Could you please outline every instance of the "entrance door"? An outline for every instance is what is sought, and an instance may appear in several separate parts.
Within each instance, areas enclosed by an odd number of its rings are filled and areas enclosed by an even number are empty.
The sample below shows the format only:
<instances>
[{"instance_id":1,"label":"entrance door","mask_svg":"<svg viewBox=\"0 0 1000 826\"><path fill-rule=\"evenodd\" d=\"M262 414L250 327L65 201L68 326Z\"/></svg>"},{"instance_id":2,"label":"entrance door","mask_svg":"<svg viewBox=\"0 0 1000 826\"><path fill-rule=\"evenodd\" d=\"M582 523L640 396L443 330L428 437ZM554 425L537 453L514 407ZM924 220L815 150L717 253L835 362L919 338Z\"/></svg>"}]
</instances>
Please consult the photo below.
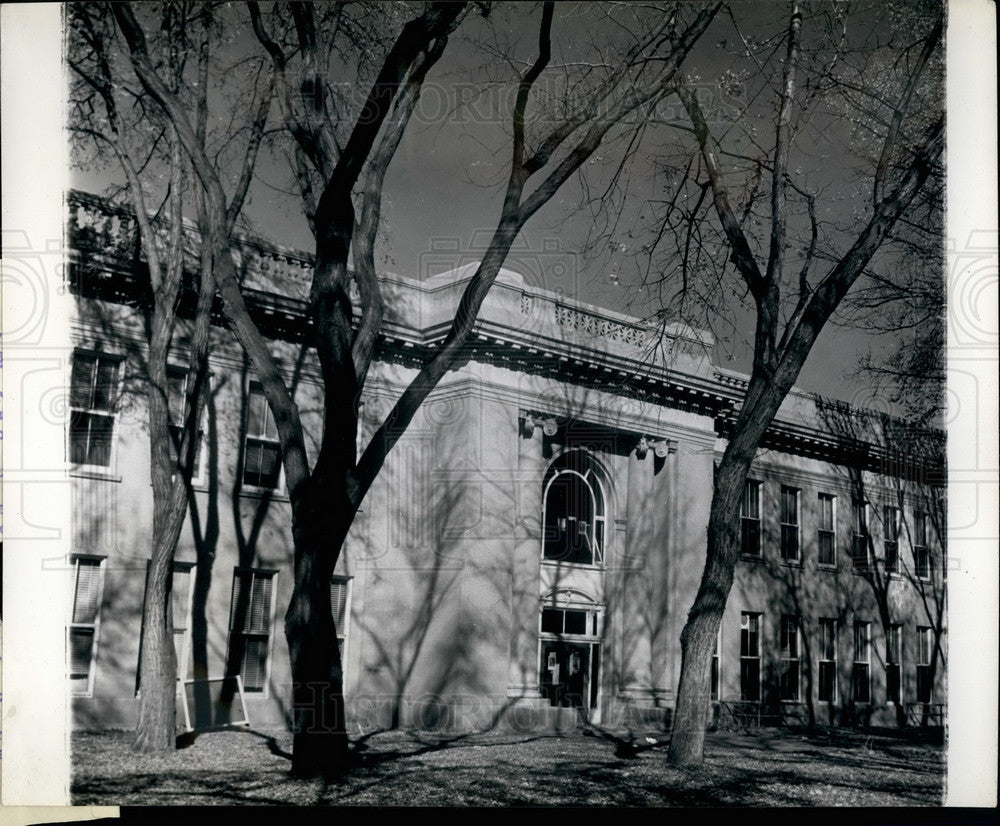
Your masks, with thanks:
<instances>
[{"instance_id":1,"label":"entrance door","mask_svg":"<svg viewBox=\"0 0 1000 826\"><path fill-rule=\"evenodd\" d=\"M541 647L540 687L543 694L553 706L595 708L597 704L598 666L598 645L590 643L578 643L543 639Z\"/></svg>"}]
</instances>

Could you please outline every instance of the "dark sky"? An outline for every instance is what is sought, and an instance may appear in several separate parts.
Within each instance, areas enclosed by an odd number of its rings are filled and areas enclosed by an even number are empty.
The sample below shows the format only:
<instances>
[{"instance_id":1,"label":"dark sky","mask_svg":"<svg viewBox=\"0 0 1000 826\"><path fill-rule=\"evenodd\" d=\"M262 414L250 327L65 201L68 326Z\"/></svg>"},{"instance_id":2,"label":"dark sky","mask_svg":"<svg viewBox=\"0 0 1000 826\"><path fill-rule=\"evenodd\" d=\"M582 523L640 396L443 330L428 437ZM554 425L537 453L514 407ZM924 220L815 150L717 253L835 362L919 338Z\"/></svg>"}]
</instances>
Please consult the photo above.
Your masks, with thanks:
<instances>
[{"instance_id":1,"label":"dark sky","mask_svg":"<svg viewBox=\"0 0 1000 826\"><path fill-rule=\"evenodd\" d=\"M444 56L426 82L421 103L390 166L385 185L382 238L376 263L386 270L420 279L476 257L476 250L484 248L498 216L509 156L509 114L513 93L512 73L534 57L540 11L536 4L498 7L488 22L471 17L451 39ZM652 316L659 308L658 298L638 282L636 249L643 240L616 233L613 245L602 244L596 253L586 249L587 238L604 219L581 207L583 192L579 176L573 178L529 221L506 264L532 282L602 306L640 316ZM766 132L773 121L772 96L755 94L754 68L741 53L740 36L761 40L781 30L787 6L783 3L737 4L739 32L728 17L721 15L688 58L688 72L710 82L729 68L748 72L741 99ZM850 376L865 349L888 347L892 339L868 336L862 331L827 325L801 373L799 387L867 405L875 403L864 381ZM285 161L271 156L261 158L246 215L257 232L280 243L311 250L312 240L296 199L280 194L292 185ZM593 44L616 35L596 4L557 4L553 30L553 65L595 60ZM662 199L672 182L655 167L656 139L646 141L629 168L629 217L634 220L648 200ZM818 131L799 162L814 164L808 181L827 186L846 176L845 134L832 128ZM727 340L715 353L718 365L748 371L746 311L736 311L743 331L723 333ZM586 181L596 186L616 167L619 149L599 150L584 169ZM75 176L74 185L100 190L107 181L101 174ZM491 46L506 47L516 60L509 68L487 52ZM842 216L853 207L840 191L827 207ZM245 20L230 28L237 42L251 45ZM824 36L807 18L803 38ZM488 77L499 84L482 93L482 80Z\"/></svg>"}]
</instances>

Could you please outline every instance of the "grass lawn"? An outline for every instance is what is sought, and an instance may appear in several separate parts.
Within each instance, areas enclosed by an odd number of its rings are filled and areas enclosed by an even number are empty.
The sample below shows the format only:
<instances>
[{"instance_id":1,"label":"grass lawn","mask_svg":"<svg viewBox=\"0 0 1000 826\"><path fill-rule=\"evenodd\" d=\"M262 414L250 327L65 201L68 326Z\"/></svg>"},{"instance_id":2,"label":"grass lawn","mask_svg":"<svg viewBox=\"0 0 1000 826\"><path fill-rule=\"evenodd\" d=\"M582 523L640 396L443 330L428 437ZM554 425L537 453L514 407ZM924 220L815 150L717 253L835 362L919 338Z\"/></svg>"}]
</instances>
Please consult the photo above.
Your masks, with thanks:
<instances>
[{"instance_id":1,"label":"grass lawn","mask_svg":"<svg viewBox=\"0 0 1000 826\"><path fill-rule=\"evenodd\" d=\"M287 732L234 730L200 733L189 746L167 756L149 757L130 752L130 732L74 733L72 795L74 805L211 805L494 806L933 806L943 803L945 748L894 732L871 732L836 729L808 733L764 728L752 733L709 733L704 765L684 770L667 763L665 745L639 738L641 752L631 759L616 756L615 741L576 732L558 735L477 734L449 737L396 731L374 734L356 743L358 766L335 785L289 778L291 736Z\"/></svg>"}]
</instances>

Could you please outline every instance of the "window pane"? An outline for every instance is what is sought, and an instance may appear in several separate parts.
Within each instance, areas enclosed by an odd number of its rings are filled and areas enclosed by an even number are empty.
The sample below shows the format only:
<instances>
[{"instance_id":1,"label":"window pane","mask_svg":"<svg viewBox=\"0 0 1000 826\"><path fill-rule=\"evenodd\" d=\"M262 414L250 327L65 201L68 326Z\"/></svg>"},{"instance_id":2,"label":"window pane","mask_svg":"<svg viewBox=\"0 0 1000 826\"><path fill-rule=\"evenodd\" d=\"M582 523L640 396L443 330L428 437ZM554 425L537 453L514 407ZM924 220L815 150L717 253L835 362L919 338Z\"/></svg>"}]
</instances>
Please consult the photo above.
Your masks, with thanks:
<instances>
[{"instance_id":1,"label":"window pane","mask_svg":"<svg viewBox=\"0 0 1000 826\"><path fill-rule=\"evenodd\" d=\"M790 658L798 658L798 641L797 620L793 617L783 617L781 631L781 649L783 656Z\"/></svg>"},{"instance_id":2,"label":"window pane","mask_svg":"<svg viewBox=\"0 0 1000 826\"><path fill-rule=\"evenodd\" d=\"M266 488L273 488L277 486L280 475L280 464L281 458L280 447L276 444L248 438L246 442L246 451L244 463L244 484Z\"/></svg>"},{"instance_id":3,"label":"window pane","mask_svg":"<svg viewBox=\"0 0 1000 826\"><path fill-rule=\"evenodd\" d=\"M110 411L114 410L114 400L117 387L118 369L118 362L110 359L99 359L97 370L97 377L94 395L93 408L97 410Z\"/></svg>"},{"instance_id":4,"label":"window pane","mask_svg":"<svg viewBox=\"0 0 1000 826\"><path fill-rule=\"evenodd\" d=\"M87 414L89 425L89 443L87 449L86 463L88 464L106 467L110 465L110 460L114 418L110 416L95 414Z\"/></svg>"},{"instance_id":5,"label":"window pane","mask_svg":"<svg viewBox=\"0 0 1000 826\"><path fill-rule=\"evenodd\" d=\"M918 627L917 631L918 649L918 662L921 666L930 664L933 645L932 629L927 627Z\"/></svg>"},{"instance_id":6,"label":"window pane","mask_svg":"<svg viewBox=\"0 0 1000 826\"><path fill-rule=\"evenodd\" d=\"M595 560L594 541L597 537L593 530L597 497L588 479L573 470L558 470L548 487L545 505L544 558L579 564L593 564Z\"/></svg>"},{"instance_id":7,"label":"window pane","mask_svg":"<svg viewBox=\"0 0 1000 826\"><path fill-rule=\"evenodd\" d=\"M867 623L857 622L854 627L855 661L868 661L868 628Z\"/></svg>"},{"instance_id":8,"label":"window pane","mask_svg":"<svg viewBox=\"0 0 1000 826\"><path fill-rule=\"evenodd\" d=\"M96 560L89 560L81 559L76 561L76 577L73 614L72 622L92 624L96 621L99 608L100 562Z\"/></svg>"},{"instance_id":9,"label":"window pane","mask_svg":"<svg viewBox=\"0 0 1000 826\"><path fill-rule=\"evenodd\" d=\"M184 414L186 403L185 395L186 389L186 373L175 370L170 370L167 377L168 389L168 413L170 423L175 426L184 426Z\"/></svg>"},{"instance_id":10,"label":"window pane","mask_svg":"<svg viewBox=\"0 0 1000 826\"><path fill-rule=\"evenodd\" d=\"M572 634L586 634L586 621L587 615L586 611L568 610L565 613L565 633Z\"/></svg>"},{"instance_id":11,"label":"window pane","mask_svg":"<svg viewBox=\"0 0 1000 826\"><path fill-rule=\"evenodd\" d=\"M831 531L834 529L833 518L833 504L834 498L826 494L819 494L819 526L822 531Z\"/></svg>"},{"instance_id":12,"label":"window pane","mask_svg":"<svg viewBox=\"0 0 1000 826\"><path fill-rule=\"evenodd\" d=\"M269 439L274 441L278 440L277 428L272 414L261 386L254 382L250 387L248 403L248 422L247 431L248 435Z\"/></svg>"},{"instance_id":13,"label":"window pane","mask_svg":"<svg viewBox=\"0 0 1000 826\"><path fill-rule=\"evenodd\" d=\"M899 665L890 663L886 666L887 694L887 702L900 703L900 669Z\"/></svg>"},{"instance_id":14,"label":"window pane","mask_svg":"<svg viewBox=\"0 0 1000 826\"><path fill-rule=\"evenodd\" d=\"M760 525L758 520L744 517L741 521L741 552L748 555L756 556L760 556Z\"/></svg>"},{"instance_id":15,"label":"window pane","mask_svg":"<svg viewBox=\"0 0 1000 826\"><path fill-rule=\"evenodd\" d=\"M69 634L70 676L76 678L85 678L89 677L94 638L94 628L70 627Z\"/></svg>"},{"instance_id":16,"label":"window pane","mask_svg":"<svg viewBox=\"0 0 1000 826\"><path fill-rule=\"evenodd\" d=\"M869 677L869 671L867 663L855 663L853 670L853 699L858 702L870 702Z\"/></svg>"},{"instance_id":17,"label":"window pane","mask_svg":"<svg viewBox=\"0 0 1000 826\"><path fill-rule=\"evenodd\" d=\"M798 524L798 490L793 488L783 486L781 492L781 522L788 524Z\"/></svg>"},{"instance_id":18,"label":"window pane","mask_svg":"<svg viewBox=\"0 0 1000 826\"><path fill-rule=\"evenodd\" d=\"M891 506L885 506L884 511L884 536L887 541L894 541L898 539L898 509Z\"/></svg>"},{"instance_id":19,"label":"window pane","mask_svg":"<svg viewBox=\"0 0 1000 826\"><path fill-rule=\"evenodd\" d=\"M916 694L917 702L928 703L932 702L932 682L930 670L929 666L918 666L917 671L917 681Z\"/></svg>"},{"instance_id":20,"label":"window pane","mask_svg":"<svg viewBox=\"0 0 1000 826\"><path fill-rule=\"evenodd\" d=\"M745 486L742 508L742 515L751 518L758 519L760 514L759 507L759 482L755 481L748 481Z\"/></svg>"},{"instance_id":21,"label":"window pane","mask_svg":"<svg viewBox=\"0 0 1000 826\"><path fill-rule=\"evenodd\" d=\"M829 531L820 531L819 536L819 548L818 561L822 564L835 564L835 555L834 534Z\"/></svg>"},{"instance_id":22,"label":"window pane","mask_svg":"<svg viewBox=\"0 0 1000 826\"><path fill-rule=\"evenodd\" d=\"M245 641L244 657L241 672L245 690L260 691L264 689L266 681L267 649L268 637L247 637Z\"/></svg>"},{"instance_id":23,"label":"window pane","mask_svg":"<svg viewBox=\"0 0 1000 826\"><path fill-rule=\"evenodd\" d=\"M265 428L265 417L267 410L266 401L261 390L256 386L252 385L250 390L248 402L248 418L247 433L251 436L260 436L264 435Z\"/></svg>"},{"instance_id":24,"label":"window pane","mask_svg":"<svg viewBox=\"0 0 1000 826\"><path fill-rule=\"evenodd\" d=\"M835 684L836 672L836 667L835 663L828 661L819 663L819 700L822 702L836 702Z\"/></svg>"},{"instance_id":25,"label":"window pane","mask_svg":"<svg viewBox=\"0 0 1000 826\"><path fill-rule=\"evenodd\" d=\"M856 500L854 501L855 519L855 532L858 534L867 534L867 504Z\"/></svg>"},{"instance_id":26,"label":"window pane","mask_svg":"<svg viewBox=\"0 0 1000 826\"><path fill-rule=\"evenodd\" d=\"M748 701L759 701L760 697L760 663L758 659L752 658L743 658L740 663L741 673L741 700Z\"/></svg>"},{"instance_id":27,"label":"window pane","mask_svg":"<svg viewBox=\"0 0 1000 826\"><path fill-rule=\"evenodd\" d=\"M915 571L918 578L928 578L930 570L930 561L929 553L926 547L919 546L914 548L915 564Z\"/></svg>"},{"instance_id":28,"label":"window pane","mask_svg":"<svg viewBox=\"0 0 1000 826\"><path fill-rule=\"evenodd\" d=\"M759 656L759 649L758 616L751 614L743 614L741 622L741 656Z\"/></svg>"},{"instance_id":29,"label":"window pane","mask_svg":"<svg viewBox=\"0 0 1000 826\"><path fill-rule=\"evenodd\" d=\"M94 356L77 353L73 356L71 375L71 394L70 398L71 408L90 409L93 401L93 394L94 374L96 366L96 360Z\"/></svg>"},{"instance_id":30,"label":"window pane","mask_svg":"<svg viewBox=\"0 0 1000 826\"><path fill-rule=\"evenodd\" d=\"M343 632L346 621L346 616L348 589L348 582L341 580L331 582L331 608L335 624L338 632Z\"/></svg>"},{"instance_id":31,"label":"window pane","mask_svg":"<svg viewBox=\"0 0 1000 826\"><path fill-rule=\"evenodd\" d=\"M781 699L788 701L797 701L799 698L799 664L798 660L789 660L784 663L784 670L781 676L780 685Z\"/></svg>"},{"instance_id":32,"label":"window pane","mask_svg":"<svg viewBox=\"0 0 1000 826\"><path fill-rule=\"evenodd\" d=\"M898 543L895 541L885 541L885 563L887 572L896 572L898 569Z\"/></svg>"},{"instance_id":33,"label":"window pane","mask_svg":"<svg viewBox=\"0 0 1000 826\"><path fill-rule=\"evenodd\" d=\"M183 631L187 626L187 614L192 575L190 570L175 570L173 574L172 591L172 620L175 631Z\"/></svg>"},{"instance_id":34,"label":"window pane","mask_svg":"<svg viewBox=\"0 0 1000 826\"><path fill-rule=\"evenodd\" d=\"M562 633L563 611L556 609L549 609L547 608L542 610L541 631L548 633Z\"/></svg>"},{"instance_id":35,"label":"window pane","mask_svg":"<svg viewBox=\"0 0 1000 826\"><path fill-rule=\"evenodd\" d=\"M823 619L820 621L821 643L820 653L821 659L832 660L836 660L836 620L830 619Z\"/></svg>"},{"instance_id":36,"label":"window pane","mask_svg":"<svg viewBox=\"0 0 1000 826\"><path fill-rule=\"evenodd\" d=\"M271 577L256 575L253 578L253 585L248 613L246 630L252 632L265 633L269 632L271 599Z\"/></svg>"},{"instance_id":37,"label":"window pane","mask_svg":"<svg viewBox=\"0 0 1000 826\"><path fill-rule=\"evenodd\" d=\"M861 535L856 535L853 539L852 547L853 565L857 570L868 570L868 540L867 536Z\"/></svg>"},{"instance_id":38,"label":"window pane","mask_svg":"<svg viewBox=\"0 0 1000 826\"><path fill-rule=\"evenodd\" d=\"M75 464L86 464L88 456L89 433L90 423L90 413L73 412L70 416L70 461Z\"/></svg>"},{"instance_id":39,"label":"window pane","mask_svg":"<svg viewBox=\"0 0 1000 826\"><path fill-rule=\"evenodd\" d=\"M781 550L782 558L786 560L797 560L799 555L798 531L798 527L794 525L781 525Z\"/></svg>"}]
</instances>

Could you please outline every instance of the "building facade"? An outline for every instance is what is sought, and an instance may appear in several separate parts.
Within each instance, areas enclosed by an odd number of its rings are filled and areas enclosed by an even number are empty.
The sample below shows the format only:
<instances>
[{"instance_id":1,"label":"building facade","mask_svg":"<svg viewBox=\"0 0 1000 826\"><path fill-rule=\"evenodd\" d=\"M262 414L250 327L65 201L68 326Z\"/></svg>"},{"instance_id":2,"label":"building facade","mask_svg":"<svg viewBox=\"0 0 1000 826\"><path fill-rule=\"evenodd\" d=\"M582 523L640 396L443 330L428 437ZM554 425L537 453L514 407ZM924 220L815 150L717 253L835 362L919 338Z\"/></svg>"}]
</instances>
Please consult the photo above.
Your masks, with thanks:
<instances>
[{"instance_id":1,"label":"building facade","mask_svg":"<svg viewBox=\"0 0 1000 826\"><path fill-rule=\"evenodd\" d=\"M528 730L577 725L582 718L606 727L668 723L680 669L679 636L702 574L714 469L745 385L744 378L711 363L712 337L678 324L651 325L547 291L516 272L503 270L483 308L467 359L442 380L389 458L363 505L329 585L344 656L351 733L389 726L468 730L499 726ZM709 684L718 720L894 724L941 723L946 692L944 490L938 453L898 447L894 422L807 394L792 393L767 436L745 490L741 522L743 551L719 635ZM144 269L133 262L133 218L92 195L69 194L70 286L76 296L67 449L73 486L73 613L68 626L68 676L78 728L130 727L135 723L140 631L152 518L148 431L144 411ZM292 588L290 516L275 425L247 360L221 322L213 331L210 388L189 511L175 564L173 618L180 667L179 718L186 727L248 720L255 727L287 723L291 677L281 622ZM273 347L310 432L318 433L323 403L317 366L305 348L310 256L249 238L238 247L248 307ZM468 262L423 280L385 276L386 330L362 402L360 441L371 434L447 326L474 265ZM184 302L171 373L171 411L184 410Z\"/></svg>"}]
</instances>

